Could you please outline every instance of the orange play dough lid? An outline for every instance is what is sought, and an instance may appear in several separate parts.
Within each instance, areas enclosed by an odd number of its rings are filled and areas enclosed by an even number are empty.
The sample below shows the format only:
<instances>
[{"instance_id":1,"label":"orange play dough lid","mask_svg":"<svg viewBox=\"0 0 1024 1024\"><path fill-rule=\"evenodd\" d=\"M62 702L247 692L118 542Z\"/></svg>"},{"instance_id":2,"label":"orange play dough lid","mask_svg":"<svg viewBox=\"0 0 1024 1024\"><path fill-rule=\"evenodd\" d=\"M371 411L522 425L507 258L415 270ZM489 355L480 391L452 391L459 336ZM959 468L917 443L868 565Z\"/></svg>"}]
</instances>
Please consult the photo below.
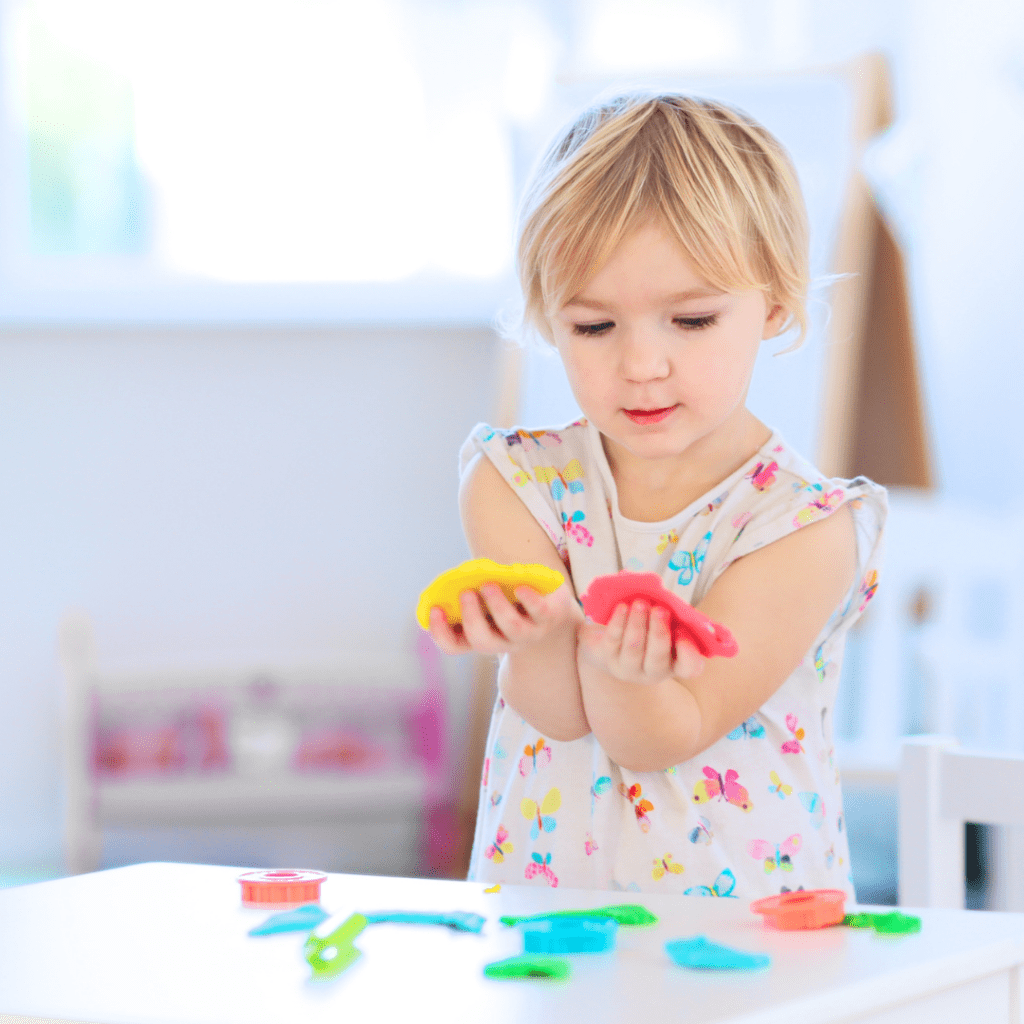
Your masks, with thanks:
<instances>
[{"instance_id":1,"label":"orange play dough lid","mask_svg":"<svg viewBox=\"0 0 1024 1024\"><path fill-rule=\"evenodd\" d=\"M510 602L517 603L513 587L527 585L546 597L564 583L564 575L542 564L501 564L485 558L468 560L436 577L422 592L416 610L417 621L424 630L429 629L429 614L432 607L438 604L444 611L450 625L462 622L458 595L465 590L476 590L485 583L492 582L498 584Z\"/></svg>"},{"instance_id":2,"label":"orange play dough lid","mask_svg":"<svg viewBox=\"0 0 1024 1024\"><path fill-rule=\"evenodd\" d=\"M319 902L322 882L328 877L323 871L283 869L271 870L262 869L247 871L237 877L242 889L242 903L248 906L271 905L297 905Z\"/></svg>"},{"instance_id":3,"label":"orange play dough lid","mask_svg":"<svg viewBox=\"0 0 1024 1024\"><path fill-rule=\"evenodd\" d=\"M783 893L753 902L750 906L751 911L763 915L766 922L781 930L797 930L816 929L838 924L844 919L846 894L842 890L820 889Z\"/></svg>"}]
</instances>

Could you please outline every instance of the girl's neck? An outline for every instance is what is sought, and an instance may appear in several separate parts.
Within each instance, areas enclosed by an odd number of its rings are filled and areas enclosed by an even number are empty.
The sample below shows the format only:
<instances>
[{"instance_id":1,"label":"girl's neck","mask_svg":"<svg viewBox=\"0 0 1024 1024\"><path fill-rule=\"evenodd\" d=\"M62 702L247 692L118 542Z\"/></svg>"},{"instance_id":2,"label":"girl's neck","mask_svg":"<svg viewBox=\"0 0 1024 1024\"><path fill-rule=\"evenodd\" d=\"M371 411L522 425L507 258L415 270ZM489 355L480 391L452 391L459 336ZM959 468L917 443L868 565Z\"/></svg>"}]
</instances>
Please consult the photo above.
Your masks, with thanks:
<instances>
[{"instance_id":1,"label":"girl's neck","mask_svg":"<svg viewBox=\"0 0 1024 1024\"><path fill-rule=\"evenodd\" d=\"M659 522L669 519L712 490L749 460L772 436L771 430L744 407L731 430L719 431L696 442L672 461L639 459L602 434L601 440L616 487L619 511L625 518L641 522Z\"/></svg>"}]
</instances>

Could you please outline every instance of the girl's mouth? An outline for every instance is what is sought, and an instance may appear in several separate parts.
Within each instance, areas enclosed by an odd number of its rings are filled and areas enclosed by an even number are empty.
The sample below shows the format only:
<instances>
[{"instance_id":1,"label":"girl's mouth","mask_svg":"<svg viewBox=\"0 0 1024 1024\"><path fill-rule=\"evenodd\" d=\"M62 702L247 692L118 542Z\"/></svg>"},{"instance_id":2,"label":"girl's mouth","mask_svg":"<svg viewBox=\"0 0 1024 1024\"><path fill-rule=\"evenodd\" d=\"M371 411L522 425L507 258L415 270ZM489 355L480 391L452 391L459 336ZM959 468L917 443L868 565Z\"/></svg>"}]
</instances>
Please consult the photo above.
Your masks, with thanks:
<instances>
[{"instance_id":1,"label":"girl's mouth","mask_svg":"<svg viewBox=\"0 0 1024 1024\"><path fill-rule=\"evenodd\" d=\"M647 425L660 422L668 417L678 407L675 405L670 407L654 410L623 410L625 415L634 422L640 425Z\"/></svg>"}]
</instances>

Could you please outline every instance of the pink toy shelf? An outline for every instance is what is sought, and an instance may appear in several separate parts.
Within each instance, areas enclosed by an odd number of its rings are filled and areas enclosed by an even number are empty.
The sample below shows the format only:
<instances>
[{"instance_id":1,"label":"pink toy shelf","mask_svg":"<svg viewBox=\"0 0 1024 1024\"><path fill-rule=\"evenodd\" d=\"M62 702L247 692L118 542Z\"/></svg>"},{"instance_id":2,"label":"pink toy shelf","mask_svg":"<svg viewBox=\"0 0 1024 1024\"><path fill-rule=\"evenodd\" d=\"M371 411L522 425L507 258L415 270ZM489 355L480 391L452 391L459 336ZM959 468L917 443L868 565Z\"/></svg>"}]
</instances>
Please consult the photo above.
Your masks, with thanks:
<instances>
[{"instance_id":1,"label":"pink toy shelf","mask_svg":"<svg viewBox=\"0 0 1024 1024\"><path fill-rule=\"evenodd\" d=\"M69 767L68 858L72 871L98 868L104 828L139 825L252 823L286 820L314 823L342 819L358 830L360 817L383 813L409 823L398 840L409 848L408 872L440 877L451 872L457 815L448 731L446 690L439 655L429 637L417 630L415 648L406 655L354 655L333 665L268 667L204 672L163 670L103 674L91 661L73 657L92 646L61 636L67 689ZM65 627L82 631L80 622Z\"/></svg>"}]
</instances>

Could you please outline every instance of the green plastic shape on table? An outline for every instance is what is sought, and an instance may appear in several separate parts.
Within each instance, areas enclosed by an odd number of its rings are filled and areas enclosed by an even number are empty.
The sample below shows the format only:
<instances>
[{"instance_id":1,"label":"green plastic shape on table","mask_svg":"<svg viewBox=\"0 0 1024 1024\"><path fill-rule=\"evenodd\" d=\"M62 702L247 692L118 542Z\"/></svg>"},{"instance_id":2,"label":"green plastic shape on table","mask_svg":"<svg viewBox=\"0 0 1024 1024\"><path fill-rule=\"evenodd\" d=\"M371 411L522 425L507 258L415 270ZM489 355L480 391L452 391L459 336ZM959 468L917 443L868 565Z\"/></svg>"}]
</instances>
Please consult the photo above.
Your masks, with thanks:
<instances>
[{"instance_id":1,"label":"green plastic shape on table","mask_svg":"<svg viewBox=\"0 0 1024 1024\"><path fill-rule=\"evenodd\" d=\"M720 970L757 969L770 966L770 957L764 954L751 953L712 942L704 936L696 936L691 938L673 940L666 943L666 951L677 965L690 968Z\"/></svg>"},{"instance_id":2,"label":"green plastic shape on table","mask_svg":"<svg viewBox=\"0 0 1024 1024\"><path fill-rule=\"evenodd\" d=\"M631 904L621 904L586 910L563 910L529 916L502 916L500 919L503 925L512 926L523 922L547 920L562 917L599 918L611 918L620 925L631 926L651 926L658 922L658 917L641 905Z\"/></svg>"},{"instance_id":3,"label":"green plastic shape on table","mask_svg":"<svg viewBox=\"0 0 1024 1024\"><path fill-rule=\"evenodd\" d=\"M336 977L359 958L361 952L352 942L366 928L368 921L364 915L356 913L336 924L340 915L325 921L311 933L304 946L305 958L312 968L314 980L324 980Z\"/></svg>"},{"instance_id":4,"label":"green plastic shape on table","mask_svg":"<svg viewBox=\"0 0 1024 1024\"><path fill-rule=\"evenodd\" d=\"M906 915L896 911L886 913L862 913L845 916L841 924L856 928L874 928L876 932L883 934L906 934L915 933L921 930L921 918L911 915Z\"/></svg>"},{"instance_id":5,"label":"green plastic shape on table","mask_svg":"<svg viewBox=\"0 0 1024 1024\"><path fill-rule=\"evenodd\" d=\"M569 977L571 969L568 961L562 958L536 955L521 955L488 964L483 968L486 977L502 980L542 979L551 980L563 980Z\"/></svg>"},{"instance_id":6,"label":"green plastic shape on table","mask_svg":"<svg viewBox=\"0 0 1024 1024\"><path fill-rule=\"evenodd\" d=\"M433 925L446 926L455 930L479 934L486 921L484 916L468 912L435 913L395 911L365 914L368 924L393 922L398 923Z\"/></svg>"}]
</instances>

